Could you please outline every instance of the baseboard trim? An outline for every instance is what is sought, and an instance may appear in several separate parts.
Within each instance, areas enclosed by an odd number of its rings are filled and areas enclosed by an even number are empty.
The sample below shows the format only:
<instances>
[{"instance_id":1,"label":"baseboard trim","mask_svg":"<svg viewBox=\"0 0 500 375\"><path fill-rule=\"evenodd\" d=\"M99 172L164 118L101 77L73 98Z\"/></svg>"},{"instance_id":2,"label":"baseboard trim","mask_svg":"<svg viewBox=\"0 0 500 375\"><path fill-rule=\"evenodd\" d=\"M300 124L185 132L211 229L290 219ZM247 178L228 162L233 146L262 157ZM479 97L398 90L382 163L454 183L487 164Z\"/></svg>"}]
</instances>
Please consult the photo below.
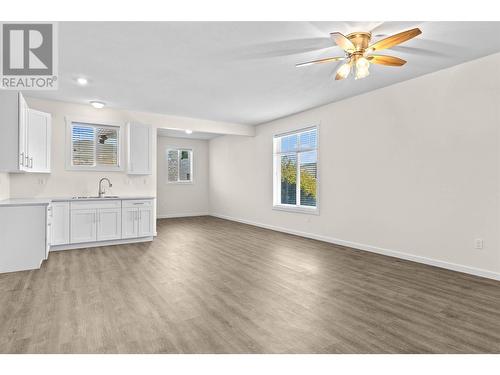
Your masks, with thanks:
<instances>
[{"instance_id":1,"label":"baseboard trim","mask_svg":"<svg viewBox=\"0 0 500 375\"><path fill-rule=\"evenodd\" d=\"M192 217L195 216L206 216L210 214L207 212L196 212L194 213L184 213L164 214L157 214L157 219L172 218Z\"/></svg>"},{"instance_id":2,"label":"baseboard trim","mask_svg":"<svg viewBox=\"0 0 500 375\"><path fill-rule=\"evenodd\" d=\"M384 255L425 264L450 270L464 273L486 278L500 281L500 273L463 265L425 257L394 250L387 249L373 246L334 238L300 231L292 230L285 228L261 223L233 217L216 213L210 213L210 216L246 224L290 234L343 246Z\"/></svg>"},{"instance_id":3,"label":"baseboard trim","mask_svg":"<svg viewBox=\"0 0 500 375\"><path fill-rule=\"evenodd\" d=\"M57 251L72 250L77 249L98 247L116 245L128 244L144 242L149 242L153 241L154 237L152 236L146 236L148 237L133 238L112 240L106 241L100 241L94 242L80 243L61 245L51 246L49 251L52 252Z\"/></svg>"}]
</instances>

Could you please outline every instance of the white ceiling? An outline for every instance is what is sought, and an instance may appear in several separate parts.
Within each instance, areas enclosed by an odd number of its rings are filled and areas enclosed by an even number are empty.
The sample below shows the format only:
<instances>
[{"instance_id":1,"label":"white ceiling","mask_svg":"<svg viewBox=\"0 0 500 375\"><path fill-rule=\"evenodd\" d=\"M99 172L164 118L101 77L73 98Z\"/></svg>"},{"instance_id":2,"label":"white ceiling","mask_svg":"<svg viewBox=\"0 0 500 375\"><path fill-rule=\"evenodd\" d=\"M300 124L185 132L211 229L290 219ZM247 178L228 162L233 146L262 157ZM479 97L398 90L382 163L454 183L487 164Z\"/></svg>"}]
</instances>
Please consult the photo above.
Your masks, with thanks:
<instances>
[{"instance_id":1,"label":"white ceiling","mask_svg":"<svg viewBox=\"0 0 500 375\"><path fill-rule=\"evenodd\" d=\"M185 130L175 129L163 129L159 128L157 135L162 137L166 137L185 138L190 139L209 140L221 135L221 134L212 133L204 132L194 132L190 134L185 133Z\"/></svg>"},{"instance_id":2,"label":"white ceiling","mask_svg":"<svg viewBox=\"0 0 500 375\"><path fill-rule=\"evenodd\" d=\"M500 51L500 22L153 22L62 22L59 29L60 56L59 60L60 86L59 91L29 92L31 96L83 103L93 100L103 100L111 107L247 124L257 124L382 87ZM355 31L371 31L375 39L418 26L423 31L423 35L385 52L408 60L407 64L400 68L372 65L370 77L360 80L333 81L332 74L337 67L336 63L295 68L296 63L319 58L342 55L341 50L333 45L328 36L330 32L339 31L345 34ZM73 80L79 76L85 76L92 82L86 87L79 87Z\"/></svg>"}]
</instances>

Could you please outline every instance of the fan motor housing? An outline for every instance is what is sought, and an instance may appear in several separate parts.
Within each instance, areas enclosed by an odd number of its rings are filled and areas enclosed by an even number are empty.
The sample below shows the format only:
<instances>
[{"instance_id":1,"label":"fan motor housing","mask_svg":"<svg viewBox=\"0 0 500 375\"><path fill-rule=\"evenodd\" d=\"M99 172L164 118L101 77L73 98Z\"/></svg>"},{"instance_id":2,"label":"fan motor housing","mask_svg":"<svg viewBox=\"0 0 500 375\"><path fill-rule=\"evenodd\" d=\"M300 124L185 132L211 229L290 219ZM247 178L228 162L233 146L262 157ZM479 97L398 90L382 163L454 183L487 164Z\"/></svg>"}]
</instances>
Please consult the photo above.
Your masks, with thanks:
<instances>
[{"instance_id":1,"label":"fan motor housing","mask_svg":"<svg viewBox=\"0 0 500 375\"><path fill-rule=\"evenodd\" d=\"M371 33L367 32L353 32L355 33L351 33L346 36L354 45L356 49L356 52L361 52L365 50L369 45L371 38Z\"/></svg>"}]
</instances>

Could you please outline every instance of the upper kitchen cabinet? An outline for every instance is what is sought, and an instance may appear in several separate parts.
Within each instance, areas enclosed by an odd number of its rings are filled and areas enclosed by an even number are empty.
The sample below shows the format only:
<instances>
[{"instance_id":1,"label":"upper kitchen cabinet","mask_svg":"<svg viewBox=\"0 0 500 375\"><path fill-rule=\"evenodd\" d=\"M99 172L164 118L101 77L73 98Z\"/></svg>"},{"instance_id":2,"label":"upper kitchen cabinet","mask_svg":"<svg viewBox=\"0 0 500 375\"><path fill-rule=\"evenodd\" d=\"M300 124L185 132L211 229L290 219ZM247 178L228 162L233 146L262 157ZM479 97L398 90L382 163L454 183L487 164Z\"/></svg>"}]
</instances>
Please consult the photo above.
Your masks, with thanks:
<instances>
[{"instance_id":1,"label":"upper kitchen cabinet","mask_svg":"<svg viewBox=\"0 0 500 375\"><path fill-rule=\"evenodd\" d=\"M135 123L128 123L128 166L127 170L128 174L145 175L150 175L152 172L152 126Z\"/></svg>"},{"instance_id":2,"label":"upper kitchen cabinet","mask_svg":"<svg viewBox=\"0 0 500 375\"><path fill-rule=\"evenodd\" d=\"M50 173L51 135L51 115L47 113L30 109L28 109L28 118L26 130L26 143L27 167L30 172L46 173Z\"/></svg>"},{"instance_id":3,"label":"upper kitchen cabinet","mask_svg":"<svg viewBox=\"0 0 500 375\"><path fill-rule=\"evenodd\" d=\"M2 134L0 138L0 172L9 172L50 173L51 131L51 114L33 110L29 108L22 94L12 91L0 91L0 127Z\"/></svg>"}]
</instances>

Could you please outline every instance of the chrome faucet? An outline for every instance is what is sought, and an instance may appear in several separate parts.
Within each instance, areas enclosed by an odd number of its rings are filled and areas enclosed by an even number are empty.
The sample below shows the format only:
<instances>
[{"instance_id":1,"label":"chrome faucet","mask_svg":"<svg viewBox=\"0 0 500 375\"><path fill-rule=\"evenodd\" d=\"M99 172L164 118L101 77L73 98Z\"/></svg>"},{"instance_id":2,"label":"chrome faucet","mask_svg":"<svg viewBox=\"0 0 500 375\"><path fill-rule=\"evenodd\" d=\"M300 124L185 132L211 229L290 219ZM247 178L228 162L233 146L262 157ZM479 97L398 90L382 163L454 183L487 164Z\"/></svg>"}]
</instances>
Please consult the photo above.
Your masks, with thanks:
<instances>
[{"instance_id":1,"label":"chrome faucet","mask_svg":"<svg viewBox=\"0 0 500 375\"><path fill-rule=\"evenodd\" d=\"M111 189L112 185L109 179L107 178L101 178L99 182L99 186L98 197L101 198L106 192L102 186L102 183L104 180L108 182L108 185Z\"/></svg>"}]
</instances>

